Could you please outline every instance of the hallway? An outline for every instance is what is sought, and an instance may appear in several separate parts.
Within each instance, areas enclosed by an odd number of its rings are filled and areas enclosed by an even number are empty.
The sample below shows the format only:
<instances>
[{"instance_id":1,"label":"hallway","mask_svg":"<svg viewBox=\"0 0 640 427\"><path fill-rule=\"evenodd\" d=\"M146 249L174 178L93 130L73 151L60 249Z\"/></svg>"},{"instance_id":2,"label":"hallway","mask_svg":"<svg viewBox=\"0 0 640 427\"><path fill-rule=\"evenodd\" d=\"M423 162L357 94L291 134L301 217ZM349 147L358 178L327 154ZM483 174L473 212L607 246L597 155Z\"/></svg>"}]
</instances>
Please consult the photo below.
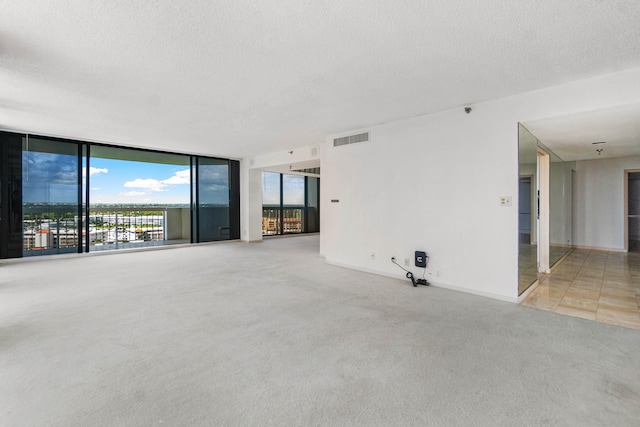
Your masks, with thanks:
<instances>
[{"instance_id":1,"label":"hallway","mask_svg":"<svg viewBox=\"0 0 640 427\"><path fill-rule=\"evenodd\" d=\"M527 306L563 314L640 330L640 254L576 249L570 254L548 275L541 275L540 284L521 304Z\"/></svg>"}]
</instances>

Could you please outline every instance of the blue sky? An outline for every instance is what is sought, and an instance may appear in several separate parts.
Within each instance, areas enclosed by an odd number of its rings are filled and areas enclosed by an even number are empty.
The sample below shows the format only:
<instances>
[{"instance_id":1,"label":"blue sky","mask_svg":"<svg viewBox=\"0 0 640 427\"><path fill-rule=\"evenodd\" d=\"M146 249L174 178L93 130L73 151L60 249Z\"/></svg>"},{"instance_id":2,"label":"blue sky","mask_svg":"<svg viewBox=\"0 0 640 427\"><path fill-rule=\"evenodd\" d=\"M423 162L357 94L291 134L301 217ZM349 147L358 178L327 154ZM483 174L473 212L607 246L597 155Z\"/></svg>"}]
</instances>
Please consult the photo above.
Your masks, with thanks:
<instances>
[{"instance_id":1,"label":"blue sky","mask_svg":"<svg viewBox=\"0 0 640 427\"><path fill-rule=\"evenodd\" d=\"M284 204L295 205L304 205L304 176L289 175L285 174L283 177L283 192ZM279 205L280 201L280 173L263 172L263 205Z\"/></svg>"},{"instance_id":2,"label":"blue sky","mask_svg":"<svg viewBox=\"0 0 640 427\"><path fill-rule=\"evenodd\" d=\"M190 199L190 183L189 167L182 165L170 165L107 159L92 158L90 170L90 197L91 203L156 204L190 204Z\"/></svg>"},{"instance_id":3,"label":"blue sky","mask_svg":"<svg viewBox=\"0 0 640 427\"><path fill-rule=\"evenodd\" d=\"M90 203L95 204L190 204L190 178L189 167L184 165L172 165L96 158L92 158L89 172L90 184ZM23 183L23 200L28 203L77 203L77 156L36 152L29 152L23 158L23 172L25 176ZM228 185L228 168L226 164L218 165L210 165L202 164L200 168L200 202L212 204L229 203ZM304 205L304 177L284 174L283 181L284 204L297 205ZM279 204L279 174L264 172L263 177L263 204Z\"/></svg>"},{"instance_id":4,"label":"blue sky","mask_svg":"<svg viewBox=\"0 0 640 427\"><path fill-rule=\"evenodd\" d=\"M96 158L92 158L89 172L90 200L91 204L190 204L190 178L189 167L184 165L172 165ZM28 152L23 157L23 200L28 203L77 203L78 162L76 156L38 152ZM229 202L228 183L228 165L200 165L200 203L225 204Z\"/></svg>"},{"instance_id":5,"label":"blue sky","mask_svg":"<svg viewBox=\"0 0 640 427\"><path fill-rule=\"evenodd\" d=\"M77 203L78 193L77 183L78 177L78 164L77 157L68 155L33 152L23 153L23 201L27 203Z\"/></svg>"}]
</instances>

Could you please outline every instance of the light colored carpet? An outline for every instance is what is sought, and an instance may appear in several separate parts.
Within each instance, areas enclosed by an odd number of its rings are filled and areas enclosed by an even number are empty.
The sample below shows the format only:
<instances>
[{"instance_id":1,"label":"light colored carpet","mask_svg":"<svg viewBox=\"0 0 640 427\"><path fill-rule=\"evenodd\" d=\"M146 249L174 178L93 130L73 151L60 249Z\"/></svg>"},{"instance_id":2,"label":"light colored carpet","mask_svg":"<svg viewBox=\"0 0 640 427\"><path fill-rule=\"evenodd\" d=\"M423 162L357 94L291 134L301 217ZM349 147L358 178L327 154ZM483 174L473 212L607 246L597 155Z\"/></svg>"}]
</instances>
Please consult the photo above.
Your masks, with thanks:
<instances>
[{"instance_id":1,"label":"light colored carpet","mask_svg":"<svg viewBox=\"0 0 640 427\"><path fill-rule=\"evenodd\" d=\"M640 331L597 323L434 287L413 288L408 280L396 280L326 265L318 255L318 235L270 240L260 244L226 243L130 253L7 262L0 265L0 426L22 426L353 425L640 425Z\"/></svg>"}]
</instances>

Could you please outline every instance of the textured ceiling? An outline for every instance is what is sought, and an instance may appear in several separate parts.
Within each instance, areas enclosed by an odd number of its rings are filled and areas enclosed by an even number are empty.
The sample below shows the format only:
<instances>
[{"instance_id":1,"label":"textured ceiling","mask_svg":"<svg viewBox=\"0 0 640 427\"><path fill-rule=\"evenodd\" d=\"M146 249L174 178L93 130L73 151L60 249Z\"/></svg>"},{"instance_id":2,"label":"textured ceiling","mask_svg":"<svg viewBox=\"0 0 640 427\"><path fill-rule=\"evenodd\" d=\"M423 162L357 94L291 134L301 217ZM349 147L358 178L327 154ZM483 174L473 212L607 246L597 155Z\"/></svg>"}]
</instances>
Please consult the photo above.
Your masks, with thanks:
<instances>
[{"instance_id":1,"label":"textured ceiling","mask_svg":"<svg viewBox=\"0 0 640 427\"><path fill-rule=\"evenodd\" d=\"M375 1L367 0L240 0L230 1L194 0L182 2L173 0L102 1L96 0L0 0L0 127L113 143L234 157L243 157L322 142L327 134L479 102L601 74L640 66L640 1L582 0L488 0L470 1L436 0Z\"/></svg>"},{"instance_id":2,"label":"textured ceiling","mask_svg":"<svg viewBox=\"0 0 640 427\"><path fill-rule=\"evenodd\" d=\"M563 160L567 161L597 159L640 155L640 105L629 105L620 107L540 120L524 123L524 126L542 142ZM602 149L601 153L597 153L596 149Z\"/></svg>"}]
</instances>

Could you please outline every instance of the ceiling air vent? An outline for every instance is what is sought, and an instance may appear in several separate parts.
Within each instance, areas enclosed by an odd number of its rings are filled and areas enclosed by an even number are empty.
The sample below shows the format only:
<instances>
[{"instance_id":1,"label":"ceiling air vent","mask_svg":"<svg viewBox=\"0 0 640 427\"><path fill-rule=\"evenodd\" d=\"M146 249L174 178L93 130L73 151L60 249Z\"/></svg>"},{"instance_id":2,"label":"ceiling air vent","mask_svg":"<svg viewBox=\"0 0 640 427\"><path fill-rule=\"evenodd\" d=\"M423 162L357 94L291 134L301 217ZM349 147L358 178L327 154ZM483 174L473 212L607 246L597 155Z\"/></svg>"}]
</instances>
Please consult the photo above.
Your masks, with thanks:
<instances>
[{"instance_id":1,"label":"ceiling air vent","mask_svg":"<svg viewBox=\"0 0 640 427\"><path fill-rule=\"evenodd\" d=\"M351 144L356 143L369 141L369 132L363 133L334 139L334 147Z\"/></svg>"}]
</instances>

